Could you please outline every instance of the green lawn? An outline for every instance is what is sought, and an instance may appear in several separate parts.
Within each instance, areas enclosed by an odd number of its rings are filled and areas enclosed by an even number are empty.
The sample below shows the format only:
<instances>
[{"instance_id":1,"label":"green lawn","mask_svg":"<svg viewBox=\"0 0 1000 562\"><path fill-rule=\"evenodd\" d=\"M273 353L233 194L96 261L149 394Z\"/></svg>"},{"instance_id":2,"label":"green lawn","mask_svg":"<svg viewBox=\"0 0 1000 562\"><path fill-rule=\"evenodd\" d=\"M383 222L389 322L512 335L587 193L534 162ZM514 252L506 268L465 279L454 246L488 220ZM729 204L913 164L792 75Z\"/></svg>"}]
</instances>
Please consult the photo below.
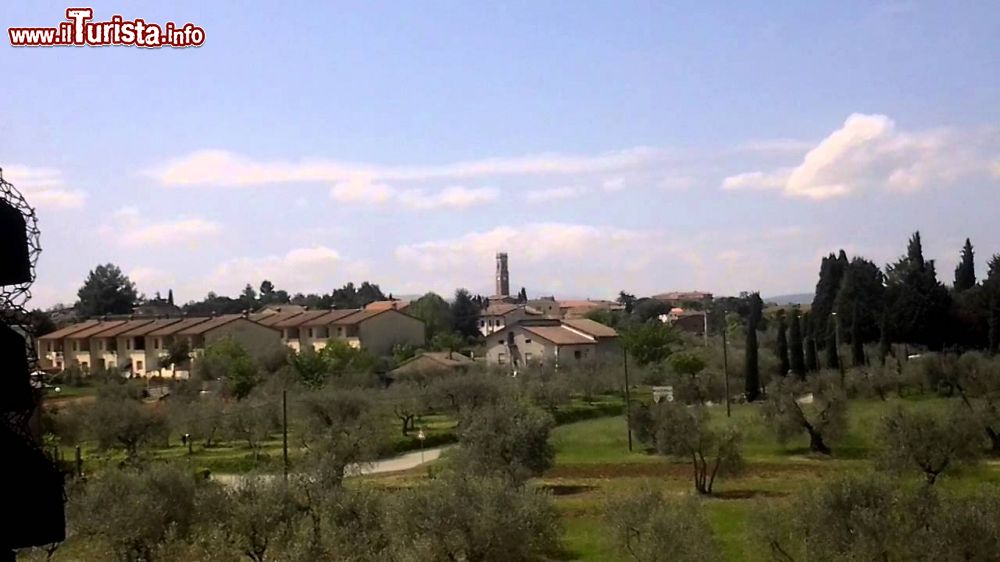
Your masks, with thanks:
<instances>
[{"instance_id":1,"label":"green lawn","mask_svg":"<svg viewBox=\"0 0 1000 562\"><path fill-rule=\"evenodd\" d=\"M779 444L761 419L754 405L733 405L731 421L743 431L747 467L740 476L722 477L716 483L714 497L701 500L725 556L730 560L747 560L754 547L748 534L747 523L760 502L777 501L837 475L872 470L871 456L876 446L876 434L880 418L897 406L913 409L946 409L955 403L944 399L933 398L919 400L851 401L849 430L843 438L830 444L835 454L830 458L808 454L808 440L803 436L785 444ZM565 531L563 560L621 560L603 518L603 509L608 496L628 493L642 486L654 486L671 494L690 495L693 491L689 464L645 453L641 444L635 443L633 452L629 453L624 418L620 416L583 421L555 428L552 439L556 452L555 466L540 481L553 490L555 503L562 516ZM938 486L959 493L972 493L986 483L1000 484L1000 464L988 462L979 467L943 477ZM713 418L719 423L727 423L724 407L713 407Z\"/></svg>"}]
</instances>

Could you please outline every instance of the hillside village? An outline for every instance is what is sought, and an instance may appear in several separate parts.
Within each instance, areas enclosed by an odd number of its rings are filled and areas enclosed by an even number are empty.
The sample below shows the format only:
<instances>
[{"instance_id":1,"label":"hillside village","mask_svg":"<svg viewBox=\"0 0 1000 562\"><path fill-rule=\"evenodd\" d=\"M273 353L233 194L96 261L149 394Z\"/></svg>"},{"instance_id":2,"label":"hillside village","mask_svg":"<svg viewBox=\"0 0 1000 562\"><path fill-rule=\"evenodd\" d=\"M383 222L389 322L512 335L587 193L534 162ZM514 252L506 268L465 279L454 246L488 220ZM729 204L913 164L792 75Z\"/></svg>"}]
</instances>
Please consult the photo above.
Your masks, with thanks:
<instances>
[{"instance_id":1,"label":"hillside village","mask_svg":"<svg viewBox=\"0 0 1000 562\"><path fill-rule=\"evenodd\" d=\"M207 347L223 339L231 339L261 359L282 346L294 351L321 351L330 342L339 342L379 357L389 357L401 346L419 351L402 362L408 364L423 355L429 342L424 321L408 313L411 302L397 299L372 301L357 309L320 309L288 303L269 304L237 314L189 316L161 298L135 306L131 315L108 315L74 322L38 337L38 362L41 370L56 374L68 369L122 372L127 377L186 378ZM476 325L483 342L466 341L469 359L498 370L515 372L533 367L566 366L610 360L621 354L617 330L587 317L595 313L624 311L626 305L614 300L556 300L554 296L534 299L511 294L508 255L502 251L496 255L496 290L478 311ZM660 321L696 335L703 333L706 326L704 306L712 301L711 293L677 292L652 296L668 310L657 316ZM173 348L187 349L190 360L160 365ZM700 310L685 310L680 306L696 306ZM432 361L427 368L441 367Z\"/></svg>"}]
</instances>

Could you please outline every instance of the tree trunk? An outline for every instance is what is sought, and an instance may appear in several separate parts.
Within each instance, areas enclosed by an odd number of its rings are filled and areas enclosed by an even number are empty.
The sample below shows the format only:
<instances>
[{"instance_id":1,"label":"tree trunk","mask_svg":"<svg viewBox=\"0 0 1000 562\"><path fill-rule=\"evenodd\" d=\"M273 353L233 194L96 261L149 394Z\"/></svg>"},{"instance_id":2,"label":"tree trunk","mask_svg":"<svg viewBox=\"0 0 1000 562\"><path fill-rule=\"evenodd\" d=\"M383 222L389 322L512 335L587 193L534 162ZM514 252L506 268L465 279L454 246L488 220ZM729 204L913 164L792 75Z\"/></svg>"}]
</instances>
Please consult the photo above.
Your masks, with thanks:
<instances>
[{"instance_id":1,"label":"tree trunk","mask_svg":"<svg viewBox=\"0 0 1000 562\"><path fill-rule=\"evenodd\" d=\"M987 425L986 432L990 439L991 443L991 449L993 453L1000 454L1000 433L999 433L991 427Z\"/></svg>"},{"instance_id":2,"label":"tree trunk","mask_svg":"<svg viewBox=\"0 0 1000 562\"><path fill-rule=\"evenodd\" d=\"M826 455L831 455L832 452L823 440L822 435L810 428L808 430L810 438L810 450L813 452L817 452Z\"/></svg>"}]
</instances>

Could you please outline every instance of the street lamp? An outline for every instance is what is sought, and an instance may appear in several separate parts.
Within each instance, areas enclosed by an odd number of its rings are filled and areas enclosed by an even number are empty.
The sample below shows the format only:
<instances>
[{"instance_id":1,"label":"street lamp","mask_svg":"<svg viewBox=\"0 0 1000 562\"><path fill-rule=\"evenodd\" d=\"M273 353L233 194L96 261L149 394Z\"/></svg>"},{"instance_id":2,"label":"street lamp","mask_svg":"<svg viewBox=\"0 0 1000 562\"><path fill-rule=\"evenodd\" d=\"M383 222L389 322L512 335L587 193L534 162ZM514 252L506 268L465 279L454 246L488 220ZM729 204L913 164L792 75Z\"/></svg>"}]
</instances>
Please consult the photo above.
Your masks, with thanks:
<instances>
[{"instance_id":1,"label":"street lamp","mask_svg":"<svg viewBox=\"0 0 1000 562\"><path fill-rule=\"evenodd\" d=\"M426 435L423 429L420 429L417 434L417 438L420 443L421 459L421 464L424 464L425 461L424 456L424 442L426 438Z\"/></svg>"}]
</instances>

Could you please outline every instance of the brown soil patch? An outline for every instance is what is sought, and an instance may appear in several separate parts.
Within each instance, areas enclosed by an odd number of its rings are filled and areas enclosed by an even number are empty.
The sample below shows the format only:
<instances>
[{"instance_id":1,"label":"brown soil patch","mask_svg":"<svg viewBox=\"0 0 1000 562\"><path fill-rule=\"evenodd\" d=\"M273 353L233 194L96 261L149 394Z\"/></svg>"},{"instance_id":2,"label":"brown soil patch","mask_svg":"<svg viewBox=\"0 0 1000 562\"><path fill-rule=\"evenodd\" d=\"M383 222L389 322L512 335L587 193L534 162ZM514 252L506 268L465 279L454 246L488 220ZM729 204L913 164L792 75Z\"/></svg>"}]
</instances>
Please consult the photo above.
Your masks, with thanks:
<instances>
[{"instance_id":1,"label":"brown soil patch","mask_svg":"<svg viewBox=\"0 0 1000 562\"><path fill-rule=\"evenodd\" d=\"M540 485L541 488L549 492L554 496L566 496L582 494L596 490L597 486L583 485L553 484Z\"/></svg>"},{"instance_id":2,"label":"brown soil patch","mask_svg":"<svg viewBox=\"0 0 1000 562\"><path fill-rule=\"evenodd\" d=\"M677 479L691 479L692 470L689 465L677 463L639 463L633 464L591 463L586 464L573 464L557 466L545 473L545 478L588 479L636 478L646 478L651 477ZM753 463L747 465L740 476L744 478L773 478L791 474L807 476L816 476L828 473L832 469L819 465L806 466L771 463Z\"/></svg>"},{"instance_id":3,"label":"brown soil patch","mask_svg":"<svg viewBox=\"0 0 1000 562\"><path fill-rule=\"evenodd\" d=\"M784 497L790 494L783 492L771 491L763 490L728 490L715 493L712 497L722 500L742 500L756 498L773 498Z\"/></svg>"}]
</instances>

